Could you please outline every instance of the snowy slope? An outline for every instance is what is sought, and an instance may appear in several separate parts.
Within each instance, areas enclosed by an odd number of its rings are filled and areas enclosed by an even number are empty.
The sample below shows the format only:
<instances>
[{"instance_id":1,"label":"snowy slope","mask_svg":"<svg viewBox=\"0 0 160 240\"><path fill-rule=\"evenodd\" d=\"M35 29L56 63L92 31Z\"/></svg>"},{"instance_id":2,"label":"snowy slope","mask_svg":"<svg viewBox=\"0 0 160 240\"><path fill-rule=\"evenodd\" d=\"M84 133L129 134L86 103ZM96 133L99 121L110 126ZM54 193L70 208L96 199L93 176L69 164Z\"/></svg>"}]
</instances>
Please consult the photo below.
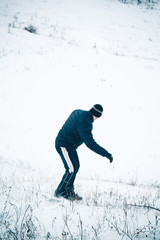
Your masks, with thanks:
<instances>
[{"instance_id":1,"label":"snowy slope","mask_svg":"<svg viewBox=\"0 0 160 240\"><path fill-rule=\"evenodd\" d=\"M55 189L57 182L57 176L43 171L38 171L21 162L7 162L1 159L0 162L2 169L0 179L1 184L0 193L0 237L5 240L12 239L19 239L23 240L34 239L38 240L45 239L103 239L117 240L126 239L159 239L160 229L160 217L159 213L160 195L160 190L159 185L146 186L130 185L97 180L93 179L81 179L76 186L76 190L83 195L83 199L80 203L76 202L70 202L66 200L53 199L53 189Z\"/></svg>"},{"instance_id":2,"label":"snowy slope","mask_svg":"<svg viewBox=\"0 0 160 240\"><path fill-rule=\"evenodd\" d=\"M0 227L0 237L5 234L7 239L17 233L20 239L51 239L108 239L112 240L127 239L157 239L160 232L159 211L129 205L151 206L159 209L159 187L160 129L159 125L160 119L159 111L160 107L159 83L160 67L160 5L127 5L117 1L101 0L43 0L30 0L26 1L14 0L0 0L0 169ZM113 164L109 164L108 160L101 157L92 152L83 145L78 150L81 164L81 168L76 181L76 189L84 198L83 203L49 202L64 170L58 155L54 148L54 140L59 129L72 110L76 108L89 109L96 103L103 104L104 110L103 117L95 122L93 133L95 140L113 154L114 158ZM36 28L36 34L24 30L31 25Z\"/></svg>"},{"instance_id":3,"label":"snowy slope","mask_svg":"<svg viewBox=\"0 0 160 240\"><path fill-rule=\"evenodd\" d=\"M0 27L1 31L0 40L0 108L1 112L0 129L1 156L5 158L19 159L45 167L50 167L57 164L57 154L54 149L54 140L59 129L72 110L76 108L89 109L96 103L101 103L104 107L104 113L103 118L96 122L93 134L97 142L112 152L115 161L112 166L107 165L107 161L96 155L84 147L79 148L81 160L82 173L87 173L86 167L92 163L94 173L102 175L104 169L104 175L123 178L131 175L141 177L141 181L154 178L159 180L159 145L160 99L159 95L160 37L159 24L160 20L159 5L151 7L123 4L116 1L89 0L85 1L31 1L23 2L14 0L5 2L0 0ZM23 29L32 24L37 30L37 34L31 34Z\"/></svg>"}]
</instances>

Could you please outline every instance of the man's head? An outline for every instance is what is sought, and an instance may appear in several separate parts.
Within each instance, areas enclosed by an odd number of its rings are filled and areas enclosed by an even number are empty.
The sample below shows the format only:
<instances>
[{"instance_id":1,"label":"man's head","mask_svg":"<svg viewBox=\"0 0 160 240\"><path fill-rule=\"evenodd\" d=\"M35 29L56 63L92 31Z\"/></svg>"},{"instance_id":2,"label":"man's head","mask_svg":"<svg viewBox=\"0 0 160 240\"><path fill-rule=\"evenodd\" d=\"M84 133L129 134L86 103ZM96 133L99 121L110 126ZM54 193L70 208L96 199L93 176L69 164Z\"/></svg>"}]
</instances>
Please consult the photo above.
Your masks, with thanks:
<instances>
[{"instance_id":1,"label":"man's head","mask_svg":"<svg viewBox=\"0 0 160 240\"><path fill-rule=\"evenodd\" d=\"M90 110L90 111L94 117L98 118L101 117L101 116L103 112L103 107L99 104L95 104Z\"/></svg>"}]
</instances>

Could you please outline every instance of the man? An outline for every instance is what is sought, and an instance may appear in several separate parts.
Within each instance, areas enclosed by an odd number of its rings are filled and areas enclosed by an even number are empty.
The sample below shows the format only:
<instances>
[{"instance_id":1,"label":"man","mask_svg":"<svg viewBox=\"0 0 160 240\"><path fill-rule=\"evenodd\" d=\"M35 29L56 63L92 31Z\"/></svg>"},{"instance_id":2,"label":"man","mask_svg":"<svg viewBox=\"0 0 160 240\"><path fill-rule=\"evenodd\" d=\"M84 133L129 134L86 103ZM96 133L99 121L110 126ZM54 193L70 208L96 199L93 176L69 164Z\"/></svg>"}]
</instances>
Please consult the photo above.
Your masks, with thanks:
<instances>
[{"instance_id":1,"label":"man","mask_svg":"<svg viewBox=\"0 0 160 240\"><path fill-rule=\"evenodd\" d=\"M73 111L67 120L62 127L58 134L56 138L55 145L56 149L60 156L63 162L65 169L65 173L62 178L62 179L55 192L55 197L63 197L69 200L80 200L83 198L74 192L74 182L78 171L80 166L78 157L76 149L83 143L90 149L101 156L106 157L110 160L110 164L114 159L110 153L95 142L92 135L92 128L93 128L92 124L97 118L101 117L104 108L100 104L96 104L88 111L81 110L77 110Z\"/></svg>"}]
</instances>

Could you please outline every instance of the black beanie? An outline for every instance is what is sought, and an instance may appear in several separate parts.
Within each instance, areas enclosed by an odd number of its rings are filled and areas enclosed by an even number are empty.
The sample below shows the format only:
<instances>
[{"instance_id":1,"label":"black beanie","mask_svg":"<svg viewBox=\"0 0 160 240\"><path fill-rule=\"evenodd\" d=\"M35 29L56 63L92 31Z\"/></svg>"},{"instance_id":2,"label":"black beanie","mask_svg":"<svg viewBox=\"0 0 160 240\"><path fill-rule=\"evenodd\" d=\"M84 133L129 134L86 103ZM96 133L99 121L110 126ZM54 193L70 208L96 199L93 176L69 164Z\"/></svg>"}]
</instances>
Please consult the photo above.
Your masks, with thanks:
<instances>
[{"instance_id":1,"label":"black beanie","mask_svg":"<svg viewBox=\"0 0 160 240\"><path fill-rule=\"evenodd\" d=\"M103 107L99 104L95 104L90 110L90 111L92 114L93 115L96 117L101 117L103 111Z\"/></svg>"}]
</instances>

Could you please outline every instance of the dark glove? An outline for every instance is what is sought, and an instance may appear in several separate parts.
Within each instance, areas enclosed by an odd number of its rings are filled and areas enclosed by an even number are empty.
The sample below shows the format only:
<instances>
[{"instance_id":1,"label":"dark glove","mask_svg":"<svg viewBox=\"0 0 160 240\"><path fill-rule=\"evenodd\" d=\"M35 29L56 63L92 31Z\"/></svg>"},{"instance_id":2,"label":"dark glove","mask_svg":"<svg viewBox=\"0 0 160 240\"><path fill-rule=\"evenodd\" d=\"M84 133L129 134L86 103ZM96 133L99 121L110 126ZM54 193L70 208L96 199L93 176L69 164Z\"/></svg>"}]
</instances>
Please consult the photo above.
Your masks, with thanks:
<instances>
[{"instance_id":1,"label":"dark glove","mask_svg":"<svg viewBox=\"0 0 160 240\"><path fill-rule=\"evenodd\" d=\"M111 163L113 162L113 158L112 154L108 153L106 157L110 160L110 164Z\"/></svg>"}]
</instances>

